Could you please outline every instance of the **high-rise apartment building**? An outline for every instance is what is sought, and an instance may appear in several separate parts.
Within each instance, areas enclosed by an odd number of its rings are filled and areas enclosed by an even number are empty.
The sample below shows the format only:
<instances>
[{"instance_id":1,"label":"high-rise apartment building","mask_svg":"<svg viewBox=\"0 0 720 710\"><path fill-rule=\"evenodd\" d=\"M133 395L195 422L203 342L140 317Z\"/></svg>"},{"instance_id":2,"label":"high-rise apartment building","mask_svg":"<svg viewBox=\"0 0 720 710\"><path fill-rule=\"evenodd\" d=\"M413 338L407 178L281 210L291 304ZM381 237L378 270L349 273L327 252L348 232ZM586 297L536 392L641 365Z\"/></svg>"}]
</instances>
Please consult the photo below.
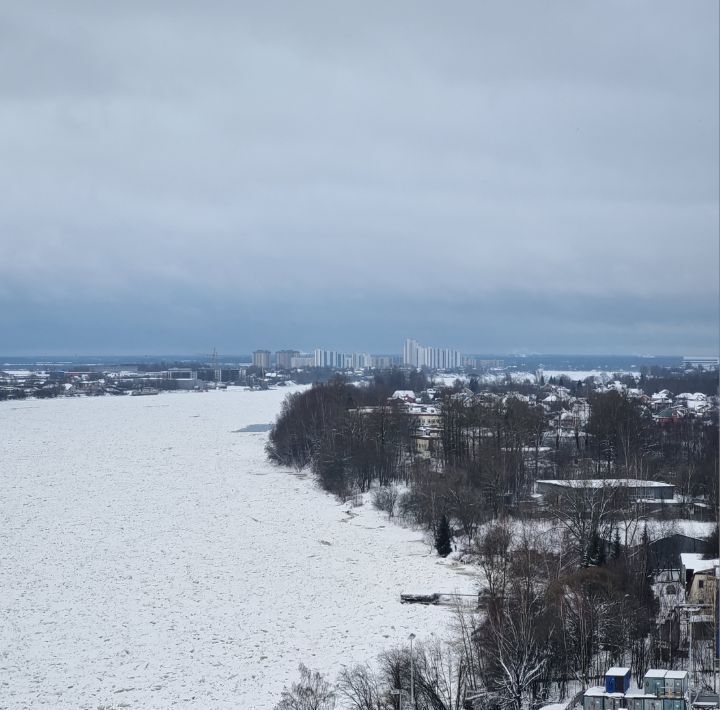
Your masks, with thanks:
<instances>
[{"instance_id":1,"label":"high-rise apartment building","mask_svg":"<svg viewBox=\"0 0 720 710\"><path fill-rule=\"evenodd\" d=\"M276 352L276 368L284 370L288 370L292 368L292 359L299 356L299 351L293 350L282 350Z\"/></svg>"},{"instance_id":2,"label":"high-rise apartment building","mask_svg":"<svg viewBox=\"0 0 720 710\"><path fill-rule=\"evenodd\" d=\"M313 367L315 366L315 359L313 354L302 354L302 353L298 355L291 358L291 368L295 369Z\"/></svg>"},{"instance_id":3,"label":"high-rise apartment building","mask_svg":"<svg viewBox=\"0 0 720 710\"><path fill-rule=\"evenodd\" d=\"M371 367L378 369L390 369L396 364L394 356L382 355L371 356Z\"/></svg>"},{"instance_id":4,"label":"high-rise apartment building","mask_svg":"<svg viewBox=\"0 0 720 710\"><path fill-rule=\"evenodd\" d=\"M327 367L339 369L364 369L372 366L372 359L370 355L366 353L344 353L330 350L316 349L314 353L314 367Z\"/></svg>"},{"instance_id":5,"label":"high-rise apartment building","mask_svg":"<svg viewBox=\"0 0 720 710\"><path fill-rule=\"evenodd\" d=\"M270 362L271 354L269 350L257 350L253 352L253 367L260 368L266 370L270 368Z\"/></svg>"},{"instance_id":6,"label":"high-rise apartment building","mask_svg":"<svg viewBox=\"0 0 720 710\"><path fill-rule=\"evenodd\" d=\"M403 364L417 368L425 367L431 369L456 369L462 366L463 362L461 352L447 348L436 348L423 346L413 339L406 339L403 352Z\"/></svg>"}]
</instances>

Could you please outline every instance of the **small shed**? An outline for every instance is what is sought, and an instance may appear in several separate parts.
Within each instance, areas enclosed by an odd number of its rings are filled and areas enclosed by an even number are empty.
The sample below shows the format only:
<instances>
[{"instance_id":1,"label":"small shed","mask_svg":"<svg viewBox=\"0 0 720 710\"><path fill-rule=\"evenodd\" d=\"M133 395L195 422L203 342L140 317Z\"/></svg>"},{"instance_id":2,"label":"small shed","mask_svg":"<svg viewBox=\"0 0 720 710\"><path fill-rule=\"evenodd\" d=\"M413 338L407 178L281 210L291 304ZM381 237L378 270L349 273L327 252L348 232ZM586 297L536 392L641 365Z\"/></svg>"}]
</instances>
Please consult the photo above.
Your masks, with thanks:
<instances>
[{"instance_id":1,"label":"small shed","mask_svg":"<svg viewBox=\"0 0 720 710\"><path fill-rule=\"evenodd\" d=\"M630 668L624 667L612 667L605 673L605 689L607 693L625 693L630 689L631 676L631 672Z\"/></svg>"},{"instance_id":2,"label":"small shed","mask_svg":"<svg viewBox=\"0 0 720 710\"><path fill-rule=\"evenodd\" d=\"M583 699L583 710L604 710L605 706L605 698L606 694L604 686L595 686L590 688L585 691Z\"/></svg>"},{"instance_id":3,"label":"small shed","mask_svg":"<svg viewBox=\"0 0 720 710\"><path fill-rule=\"evenodd\" d=\"M665 679L667 671L662 669L649 669L646 673L644 679L644 693L656 696L660 696L664 693Z\"/></svg>"},{"instance_id":4,"label":"small shed","mask_svg":"<svg viewBox=\"0 0 720 710\"><path fill-rule=\"evenodd\" d=\"M662 701L655 696L646 694L641 691L635 691L625 696L625 702L628 710L662 710Z\"/></svg>"},{"instance_id":5,"label":"small shed","mask_svg":"<svg viewBox=\"0 0 720 710\"><path fill-rule=\"evenodd\" d=\"M666 672L665 683L665 694L675 697L682 697L689 690L689 675L687 670L671 670Z\"/></svg>"},{"instance_id":6,"label":"small shed","mask_svg":"<svg viewBox=\"0 0 720 710\"><path fill-rule=\"evenodd\" d=\"M627 710L627 709L624 693L609 693L605 695L604 704L604 710Z\"/></svg>"}]
</instances>

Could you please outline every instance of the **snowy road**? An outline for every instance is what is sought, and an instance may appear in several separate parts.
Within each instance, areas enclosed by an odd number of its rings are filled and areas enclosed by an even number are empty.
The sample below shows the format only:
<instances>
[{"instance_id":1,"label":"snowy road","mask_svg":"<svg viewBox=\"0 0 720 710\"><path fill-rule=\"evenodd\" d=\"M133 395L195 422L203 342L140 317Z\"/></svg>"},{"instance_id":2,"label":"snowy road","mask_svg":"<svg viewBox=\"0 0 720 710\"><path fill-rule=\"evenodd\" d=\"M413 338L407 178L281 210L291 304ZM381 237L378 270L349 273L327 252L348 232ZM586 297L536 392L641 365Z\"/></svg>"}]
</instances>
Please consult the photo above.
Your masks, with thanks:
<instances>
[{"instance_id":1,"label":"snowy road","mask_svg":"<svg viewBox=\"0 0 720 710\"><path fill-rule=\"evenodd\" d=\"M286 391L252 392L232 390L206 393L172 393L153 397L91 398L0 403L0 708L226 708L272 708L284 684L295 678L298 661L334 676L343 665L372 660L384 647L402 642L412 630L422 639L433 632L441 635L451 620L448 609L400 605L399 594L403 590L471 591L474 583L431 554L418 533L397 527L366 505L355 518L306 479L267 464L264 454L265 433L237 433L245 425L272 422Z\"/></svg>"}]
</instances>

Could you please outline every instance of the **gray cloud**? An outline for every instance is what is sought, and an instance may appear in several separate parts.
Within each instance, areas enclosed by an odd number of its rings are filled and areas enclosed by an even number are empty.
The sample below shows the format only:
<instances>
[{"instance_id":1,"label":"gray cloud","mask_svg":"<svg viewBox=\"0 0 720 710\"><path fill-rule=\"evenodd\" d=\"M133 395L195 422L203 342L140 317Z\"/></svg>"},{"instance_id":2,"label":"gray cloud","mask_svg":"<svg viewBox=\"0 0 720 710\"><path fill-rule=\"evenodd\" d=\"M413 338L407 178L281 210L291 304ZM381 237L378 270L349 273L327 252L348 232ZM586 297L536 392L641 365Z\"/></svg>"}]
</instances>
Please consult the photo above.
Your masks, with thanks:
<instances>
[{"instance_id":1,"label":"gray cloud","mask_svg":"<svg viewBox=\"0 0 720 710\"><path fill-rule=\"evenodd\" d=\"M718 7L716 2L555 2L549 3L384 3L152 4L33 3L0 10L0 352L199 351L211 342L226 351L287 345L396 350L408 333L477 352L524 348L551 351L712 352L718 348Z\"/></svg>"}]
</instances>

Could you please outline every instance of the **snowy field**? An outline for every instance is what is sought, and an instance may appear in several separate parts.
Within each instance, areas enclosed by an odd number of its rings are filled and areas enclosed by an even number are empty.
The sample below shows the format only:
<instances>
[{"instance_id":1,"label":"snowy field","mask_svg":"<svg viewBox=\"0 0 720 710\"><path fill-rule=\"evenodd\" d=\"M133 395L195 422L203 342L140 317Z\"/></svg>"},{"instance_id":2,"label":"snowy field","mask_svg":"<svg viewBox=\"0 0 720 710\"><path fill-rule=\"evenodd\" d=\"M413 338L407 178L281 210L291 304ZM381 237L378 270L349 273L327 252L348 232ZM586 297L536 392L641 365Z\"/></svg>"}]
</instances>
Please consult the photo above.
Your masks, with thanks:
<instances>
[{"instance_id":1,"label":"snowy field","mask_svg":"<svg viewBox=\"0 0 720 710\"><path fill-rule=\"evenodd\" d=\"M421 639L443 635L452 620L449 609L399 604L400 591L470 592L474 581L432 554L419 533L396 526L368 506L349 510L317 489L310 479L268 465L264 456L265 433L238 433L244 426L272 422L287 391L248 392L232 389L207 393L171 393L153 397L85 398L0 403L2 497L0 501L0 707L69 709L166 708L272 708L283 686L294 679L299 661L334 677L342 666L371 660L386 647L404 642L411 631Z\"/></svg>"}]
</instances>

